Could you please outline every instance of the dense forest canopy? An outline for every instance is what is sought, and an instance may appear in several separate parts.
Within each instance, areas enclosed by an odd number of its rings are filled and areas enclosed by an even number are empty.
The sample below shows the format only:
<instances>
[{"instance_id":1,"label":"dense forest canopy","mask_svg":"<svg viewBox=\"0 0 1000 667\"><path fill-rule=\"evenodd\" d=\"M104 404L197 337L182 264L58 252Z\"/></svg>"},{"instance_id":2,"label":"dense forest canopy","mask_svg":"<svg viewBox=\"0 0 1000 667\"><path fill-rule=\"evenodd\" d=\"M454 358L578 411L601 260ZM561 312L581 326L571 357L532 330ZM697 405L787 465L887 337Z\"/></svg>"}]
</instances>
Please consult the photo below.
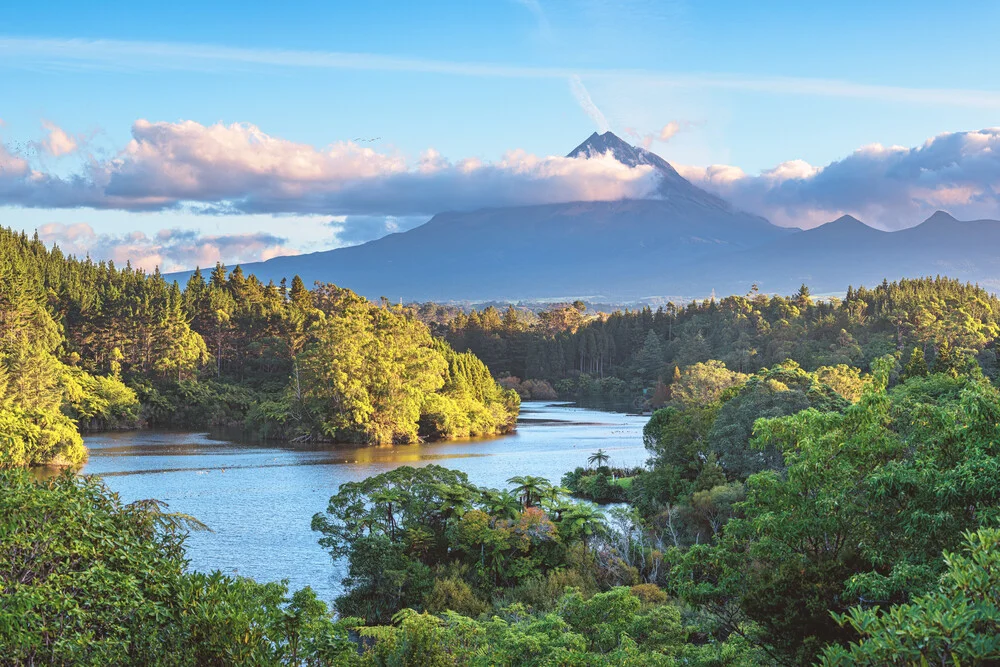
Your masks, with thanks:
<instances>
[{"instance_id":1,"label":"dense forest canopy","mask_svg":"<svg viewBox=\"0 0 1000 667\"><path fill-rule=\"evenodd\" d=\"M845 365L868 371L873 360L896 351L908 355L917 347L929 364L947 365L973 355L990 378L998 373L996 339L1000 332L1000 299L981 288L944 277L888 282L872 287L848 288L844 299L813 299L805 285L793 296L771 296L755 291L746 295L609 313L587 313L582 302L555 306L538 314L511 306L504 310L492 307L468 313L428 303L414 308L415 314L426 321L456 349L472 351L488 365L495 376L548 381L565 397L587 401L606 400L631 408L663 402L663 384L669 384L676 370L710 360L721 360L730 370L749 374L791 358L807 370Z\"/></svg>"},{"instance_id":2,"label":"dense forest canopy","mask_svg":"<svg viewBox=\"0 0 1000 667\"><path fill-rule=\"evenodd\" d=\"M459 353L432 337L426 326L385 303L373 304L346 290L323 284L310 291L295 277L290 286L260 283L254 276L218 265L207 278L199 270L183 287L167 282L160 274L64 256L57 247L48 249L37 239L0 228L0 419L3 423L0 465L81 462L85 455L78 429L134 428L140 425L206 428L234 428L257 437L313 439L377 444L498 433L513 429L518 407L517 395L497 386L486 367L473 354Z\"/></svg>"}]
</instances>

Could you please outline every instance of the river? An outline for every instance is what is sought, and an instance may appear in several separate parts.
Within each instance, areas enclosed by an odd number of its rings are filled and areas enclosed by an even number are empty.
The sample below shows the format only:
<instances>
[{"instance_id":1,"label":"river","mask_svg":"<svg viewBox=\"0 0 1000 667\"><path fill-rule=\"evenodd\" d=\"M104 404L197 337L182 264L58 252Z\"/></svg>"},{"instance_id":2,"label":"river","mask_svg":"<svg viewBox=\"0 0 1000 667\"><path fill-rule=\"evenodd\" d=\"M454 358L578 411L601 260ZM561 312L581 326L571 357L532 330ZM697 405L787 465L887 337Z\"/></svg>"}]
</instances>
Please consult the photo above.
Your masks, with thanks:
<instances>
[{"instance_id":1,"label":"river","mask_svg":"<svg viewBox=\"0 0 1000 667\"><path fill-rule=\"evenodd\" d=\"M566 471L585 465L588 455L601 447L611 455L611 466L640 466L648 456L642 445L642 428L648 418L540 402L524 402L516 433L494 438L430 444L383 447L305 447L275 444L259 445L210 438L204 433L156 431L96 434L85 439L91 457L81 473L98 475L127 502L151 497L168 503L170 510L194 516L215 531L191 533L186 545L192 569L207 571L216 569L264 581L288 579L292 590L308 585L329 602L340 592L340 580L346 575L344 562L334 563L317 542L319 535L310 530L311 516L325 509L327 501L345 481L356 481L401 466L433 463L466 472L472 484L503 489L508 478L517 475L538 475L557 483Z\"/></svg>"}]
</instances>

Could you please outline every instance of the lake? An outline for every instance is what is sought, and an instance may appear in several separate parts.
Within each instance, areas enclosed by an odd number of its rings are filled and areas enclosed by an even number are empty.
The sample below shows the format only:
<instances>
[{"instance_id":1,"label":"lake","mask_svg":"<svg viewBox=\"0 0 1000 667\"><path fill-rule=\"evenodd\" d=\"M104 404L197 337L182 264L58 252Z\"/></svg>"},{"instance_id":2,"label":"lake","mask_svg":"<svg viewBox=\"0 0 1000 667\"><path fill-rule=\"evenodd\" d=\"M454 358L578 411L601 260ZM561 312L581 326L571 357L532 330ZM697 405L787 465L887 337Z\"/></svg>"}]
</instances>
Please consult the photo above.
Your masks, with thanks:
<instances>
[{"instance_id":1,"label":"lake","mask_svg":"<svg viewBox=\"0 0 1000 667\"><path fill-rule=\"evenodd\" d=\"M364 448L275 444L261 445L214 439L203 433L153 431L97 434L84 438L91 457L81 473L98 475L127 502L151 497L168 503L170 510L190 514L208 525L214 532L191 533L186 545L192 568L205 571L216 569L264 581L288 579L292 590L308 585L329 602L340 592L340 582L346 573L346 563L334 563L317 542L319 535L309 528L313 514L325 510L328 500L344 482L360 480L402 465L418 466L433 463L466 472L472 484L503 489L508 478L517 475L538 475L557 483L565 472L586 464L587 456L601 447L611 455L611 466L641 466L648 457L642 443L642 429L649 417L614 413L543 402L524 402L515 434L492 438L439 443Z\"/></svg>"}]
</instances>

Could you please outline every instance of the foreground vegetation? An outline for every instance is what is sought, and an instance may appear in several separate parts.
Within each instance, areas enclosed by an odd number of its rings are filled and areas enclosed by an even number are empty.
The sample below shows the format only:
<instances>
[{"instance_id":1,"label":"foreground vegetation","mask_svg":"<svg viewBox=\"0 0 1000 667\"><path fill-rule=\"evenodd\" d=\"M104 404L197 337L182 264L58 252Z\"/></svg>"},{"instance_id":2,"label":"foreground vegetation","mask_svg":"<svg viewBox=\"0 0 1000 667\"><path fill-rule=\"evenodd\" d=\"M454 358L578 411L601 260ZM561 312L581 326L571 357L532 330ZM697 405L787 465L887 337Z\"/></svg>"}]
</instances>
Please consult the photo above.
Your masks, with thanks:
<instances>
[{"instance_id":1,"label":"foreground vegetation","mask_svg":"<svg viewBox=\"0 0 1000 667\"><path fill-rule=\"evenodd\" d=\"M907 378L891 356L877 362L853 403L793 365L757 374L722 392L709 433L731 404L762 391L778 394L802 391L817 401L793 414L760 419L744 444L671 428L692 406L670 406L656 415L646 432L653 465L632 478L628 505L603 511L538 477L513 477L505 490L477 488L463 473L436 466L403 467L342 487L312 522L323 546L350 568L334 615L307 589L290 595L283 585L185 571L183 531L192 521L150 501L124 505L97 480L63 477L37 484L22 471L0 472L0 642L10 663L104 664L525 665L846 665L993 664L1000 659L1000 456L1000 394L980 373L919 373ZM610 468L597 452L588 469ZM778 378L801 381L796 390Z\"/></svg>"},{"instance_id":2,"label":"foreground vegetation","mask_svg":"<svg viewBox=\"0 0 1000 667\"><path fill-rule=\"evenodd\" d=\"M0 662L13 664L322 665L988 665L1000 662L1000 396L995 385L999 301L977 288L944 279L908 281L849 291L845 301L815 303L804 289L791 298L750 295L661 310L588 317L579 306L552 309L534 319L514 309L459 315L428 306L416 311L369 302L336 286L266 285L219 266L207 281L197 272L182 291L159 276L66 258L35 241L6 232L0 258L0 468L83 460L80 429L166 424L240 428L260 436L379 443L473 435L511 429L521 394L546 396L550 386L577 396L619 396L656 409L643 432L650 459L643 469L622 469L601 449L558 482L524 475L510 478L506 489L479 488L462 473L433 465L400 468L342 486L312 523L322 546L349 570L332 610L309 591L186 569L184 532L202 526L154 501L124 504L98 480L66 476L36 483L22 470L0 470ZM452 342L436 340L419 316Z\"/></svg>"},{"instance_id":3,"label":"foreground vegetation","mask_svg":"<svg viewBox=\"0 0 1000 667\"><path fill-rule=\"evenodd\" d=\"M136 428L141 425L233 430L259 438L304 439L377 444L500 433L513 429L519 405L517 394L496 384L486 366L472 354L456 352L400 309L368 302L349 291L325 284L308 291L296 277L290 286L263 285L254 277L218 265L208 280L196 271L183 290L158 274L65 257L57 248L48 251L40 241L0 228L0 467L41 464L79 464L86 456L79 431Z\"/></svg>"}]
</instances>

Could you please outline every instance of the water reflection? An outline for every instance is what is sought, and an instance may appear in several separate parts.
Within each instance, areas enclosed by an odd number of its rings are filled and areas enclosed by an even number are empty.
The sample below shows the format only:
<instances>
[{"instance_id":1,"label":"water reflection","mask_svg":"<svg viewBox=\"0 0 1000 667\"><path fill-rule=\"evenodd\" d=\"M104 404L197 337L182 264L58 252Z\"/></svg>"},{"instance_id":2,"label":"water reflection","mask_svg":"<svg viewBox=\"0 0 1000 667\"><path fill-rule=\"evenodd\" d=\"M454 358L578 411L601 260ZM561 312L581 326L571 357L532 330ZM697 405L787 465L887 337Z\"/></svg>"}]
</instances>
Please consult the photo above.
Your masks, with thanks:
<instances>
[{"instance_id":1,"label":"water reflection","mask_svg":"<svg viewBox=\"0 0 1000 667\"><path fill-rule=\"evenodd\" d=\"M212 439L205 434L168 432L110 433L85 438L91 457L81 473L100 475L126 501L153 497L167 502L171 510L192 514L216 532L191 534L187 545L193 569L217 569L265 580L289 579L291 587L312 586L324 599L334 598L345 572L343 563L332 563L310 528L311 515L322 510L341 483L358 480L403 465L437 464L467 472L471 483L503 489L508 478L517 475L538 475L557 481L565 471L586 463L587 456L600 447L611 454L614 466L640 466L646 458L640 433L648 417L617 414L555 404L525 402L517 433L508 436L445 443L376 447L264 445Z\"/></svg>"}]
</instances>

